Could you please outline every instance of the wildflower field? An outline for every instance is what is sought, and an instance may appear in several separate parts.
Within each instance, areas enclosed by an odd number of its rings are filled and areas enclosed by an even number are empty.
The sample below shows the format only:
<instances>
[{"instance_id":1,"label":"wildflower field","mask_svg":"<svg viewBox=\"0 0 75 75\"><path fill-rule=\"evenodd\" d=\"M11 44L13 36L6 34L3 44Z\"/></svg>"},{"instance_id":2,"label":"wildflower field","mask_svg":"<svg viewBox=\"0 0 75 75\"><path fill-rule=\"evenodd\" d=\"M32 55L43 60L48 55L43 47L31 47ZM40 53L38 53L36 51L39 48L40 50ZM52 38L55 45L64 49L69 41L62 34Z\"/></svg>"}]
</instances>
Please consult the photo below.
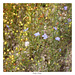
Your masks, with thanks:
<instances>
[{"instance_id":1,"label":"wildflower field","mask_svg":"<svg viewBox=\"0 0 75 75\"><path fill-rule=\"evenodd\" d=\"M3 71L6 72L68 72L66 71L71 72L72 70L72 47L71 49L72 41L72 4L70 3L4 3L3 6Z\"/></svg>"}]
</instances>

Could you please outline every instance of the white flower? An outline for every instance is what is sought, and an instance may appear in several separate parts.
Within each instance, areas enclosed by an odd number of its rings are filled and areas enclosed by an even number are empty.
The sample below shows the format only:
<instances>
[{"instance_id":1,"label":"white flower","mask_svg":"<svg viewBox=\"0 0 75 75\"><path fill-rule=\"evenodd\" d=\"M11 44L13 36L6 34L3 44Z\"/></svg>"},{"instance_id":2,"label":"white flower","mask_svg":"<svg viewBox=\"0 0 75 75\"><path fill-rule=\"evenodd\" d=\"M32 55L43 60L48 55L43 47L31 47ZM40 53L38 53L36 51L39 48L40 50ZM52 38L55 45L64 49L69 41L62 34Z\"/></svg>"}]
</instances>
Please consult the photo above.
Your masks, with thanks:
<instances>
[{"instance_id":1,"label":"white flower","mask_svg":"<svg viewBox=\"0 0 75 75\"><path fill-rule=\"evenodd\" d=\"M8 53L11 55L11 52Z\"/></svg>"},{"instance_id":2,"label":"white flower","mask_svg":"<svg viewBox=\"0 0 75 75\"><path fill-rule=\"evenodd\" d=\"M23 52L26 53L26 51Z\"/></svg>"},{"instance_id":3,"label":"white flower","mask_svg":"<svg viewBox=\"0 0 75 75\"><path fill-rule=\"evenodd\" d=\"M29 46L29 42L27 40L25 43L25 46Z\"/></svg>"},{"instance_id":4,"label":"white flower","mask_svg":"<svg viewBox=\"0 0 75 75\"><path fill-rule=\"evenodd\" d=\"M46 25L45 24L44 29L46 29Z\"/></svg>"},{"instance_id":5,"label":"white flower","mask_svg":"<svg viewBox=\"0 0 75 75\"><path fill-rule=\"evenodd\" d=\"M8 38L11 38L11 36L8 36Z\"/></svg>"},{"instance_id":6,"label":"white flower","mask_svg":"<svg viewBox=\"0 0 75 75\"><path fill-rule=\"evenodd\" d=\"M18 56L18 53L16 53L16 56Z\"/></svg>"}]
</instances>

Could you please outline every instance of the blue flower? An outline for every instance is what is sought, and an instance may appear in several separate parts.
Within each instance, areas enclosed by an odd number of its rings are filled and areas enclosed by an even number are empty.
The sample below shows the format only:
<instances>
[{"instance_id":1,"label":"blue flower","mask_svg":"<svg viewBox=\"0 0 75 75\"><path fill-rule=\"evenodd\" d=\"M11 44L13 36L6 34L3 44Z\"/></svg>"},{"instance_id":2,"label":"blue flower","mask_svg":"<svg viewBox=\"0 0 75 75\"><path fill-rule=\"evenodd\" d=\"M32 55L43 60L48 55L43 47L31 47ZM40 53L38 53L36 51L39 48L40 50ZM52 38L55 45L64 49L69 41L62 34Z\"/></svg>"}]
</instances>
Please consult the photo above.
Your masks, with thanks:
<instances>
[{"instance_id":1,"label":"blue flower","mask_svg":"<svg viewBox=\"0 0 75 75\"><path fill-rule=\"evenodd\" d=\"M67 24L69 23L64 23Z\"/></svg>"},{"instance_id":2,"label":"blue flower","mask_svg":"<svg viewBox=\"0 0 75 75\"><path fill-rule=\"evenodd\" d=\"M10 26L6 25L7 28L10 28L8 27Z\"/></svg>"},{"instance_id":3,"label":"blue flower","mask_svg":"<svg viewBox=\"0 0 75 75\"><path fill-rule=\"evenodd\" d=\"M47 39L48 37L45 32L44 35L41 36L45 38L43 39Z\"/></svg>"},{"instance_id":4,"label":"blue flower","mask_svg":"<svg viewBox=\"0 0 75 75\"><path fill-rule=\"evenodd\" d=\"M27 31L29 28L25 29L22 31Z\"/></svg>"},{"instance_id":5,"label":"blue flower","mask_svg":"<svg viewBox=\"0 0 75 75\"><path fill-rule=\"evenodd\" d=\"M67 6L64 6L64 10L67 10Z\"/></svg>"},{"instance_id":6,"label":"blue flower","mask_svg":"<svg viewBox=\"0 0 75 75\"><path fill-rule=\"evenodd\" d=\"M60 39L61 38L57 37L54 39L60 41Z\"/></svg>"},{"instance_id":7,"label":"blue flower","mask_svg":"<svg viewBox=\"0 0 75 75\"><path fill-rule=\"evenodd\" d=\"M59 49L59 52L61 52L61 49Z\"/></svg>"},{"instance_id":8,"label":"blue flower","mask_svg":"<svg viewBox=\"0 0 75 75\"><path fill-rule=\"evenodd\" d=\"M33 35L38 36L41 34L38 32Z\"/></svg>"},{"instance_id":9,"label":"blue flower","mask_svg":"<svg viewBox=\"0 0 75 75\"><path fill-rule=\"evenodd\" d=\"M58 29L56 27L52 27L56 30Z\"/></svg>"},{"instance_id":10,"label":"blue flower","mask_svg":"<svg viewBox=\"0 0 75 75\"><path fill-rule=\"evenodd\" d=\"M71 22L71 19L69 17L68 22Z\"/></svg>"}]
</instances>

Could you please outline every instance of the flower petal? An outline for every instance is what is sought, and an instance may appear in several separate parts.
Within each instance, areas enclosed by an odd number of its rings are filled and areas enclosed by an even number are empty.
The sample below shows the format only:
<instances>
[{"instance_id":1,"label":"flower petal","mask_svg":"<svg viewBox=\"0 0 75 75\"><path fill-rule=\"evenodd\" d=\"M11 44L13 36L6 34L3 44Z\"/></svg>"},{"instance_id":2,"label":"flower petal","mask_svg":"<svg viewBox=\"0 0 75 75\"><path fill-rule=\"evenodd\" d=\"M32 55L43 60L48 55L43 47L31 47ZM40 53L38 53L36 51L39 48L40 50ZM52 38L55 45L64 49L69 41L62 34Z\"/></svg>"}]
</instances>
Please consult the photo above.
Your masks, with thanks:
<instances>
[{"instance_id":1,"label":"flower petal","mask_svg":"<svg viewBox=\"0 0 75 75\"><path fill-rule=\"evenodd\" d=\"M64 10L67 10L67 6L64 6Z\"/></svg>"},{"instance_id":2,"label":"flower petal","mask_svg":"<svg viewBox=\"0 0 75 75\"><path fill-rule=\"evenodd\" d=\"M52 27L56 30L58 29L56 27Z\"/></svg>"},{"instance_id":3,"label":"flower petal","mask_svg":"<svg viewBox=\"0 0 75 75\"><path fill-rule=\"evenodd\" d=\"M6 25L7 28L10 28L8 27L10 26Z\"/></svg>"},{"instance_id":4,"label":"flower petal","mask_svg":"<svg viewBox=\"0 0 75 75\"><path fill-rule=\"evenodd\" d=\"M60 39L61 38L57 37L54 39L60 41Z\"/></svg>"},{"instance_id":5,"label":"flower petal","mask_svg":"<svg viewBox=\"0 0 75 75\"><path fill-rule=\"evenodd\" d=\"M29 46L29 42L27 40L25 43L25 46Z\"/></svg>"},{"instance_id":6,"label":"flower petal","mask_svg":"<svg viewBox=\"0 0 75 75\"><path fill-rule=\"evenodd\" d=\"M44 35L41 36L45 38L42 39L47 39L48 37L45 32Z\"/></svg>"},{"instance_id":7,"label":"flower petal","mask_svg":"<svg viewBox=\"0 0 75 75\"><path fill-rule=\"evenodd\" d=\"M25 29L22 31L27 31L29 28Z\"/></svg>"},{"instance_id":8,"label":"flower petal","mask_svg":"<svg viewBox=\"0 0 75 75\"><path fill-rule=\"evenodd\" d=\"M38 32L33 35L38 36L41 34Z\"/></svg>"}]
</instances>

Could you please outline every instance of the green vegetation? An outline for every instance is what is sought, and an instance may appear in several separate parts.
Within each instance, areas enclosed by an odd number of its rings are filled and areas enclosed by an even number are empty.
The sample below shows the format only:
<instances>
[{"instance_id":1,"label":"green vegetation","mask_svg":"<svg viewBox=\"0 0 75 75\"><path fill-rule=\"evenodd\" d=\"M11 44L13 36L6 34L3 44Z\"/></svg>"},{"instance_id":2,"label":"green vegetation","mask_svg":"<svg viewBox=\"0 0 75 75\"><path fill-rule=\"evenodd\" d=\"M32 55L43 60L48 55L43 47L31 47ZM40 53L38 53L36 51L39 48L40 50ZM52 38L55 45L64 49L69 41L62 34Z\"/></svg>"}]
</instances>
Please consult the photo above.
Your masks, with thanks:
<instances>
[{"instance_id":1,"label":"green vegetation","mask_svg":"<svg viewBox=\"0 0 75 75\"><path fill-rule=\"evenodd\" d=\"M24 3L4 3L3 6L3 47L3 71L6 72L58 72L63 71L63 72L67 71L71 71L71 50L72 26L72 5L68 3L67 4L63 3L62 4L58 3L34 3L30 4Z\"/></svg>"}]
</instances>

